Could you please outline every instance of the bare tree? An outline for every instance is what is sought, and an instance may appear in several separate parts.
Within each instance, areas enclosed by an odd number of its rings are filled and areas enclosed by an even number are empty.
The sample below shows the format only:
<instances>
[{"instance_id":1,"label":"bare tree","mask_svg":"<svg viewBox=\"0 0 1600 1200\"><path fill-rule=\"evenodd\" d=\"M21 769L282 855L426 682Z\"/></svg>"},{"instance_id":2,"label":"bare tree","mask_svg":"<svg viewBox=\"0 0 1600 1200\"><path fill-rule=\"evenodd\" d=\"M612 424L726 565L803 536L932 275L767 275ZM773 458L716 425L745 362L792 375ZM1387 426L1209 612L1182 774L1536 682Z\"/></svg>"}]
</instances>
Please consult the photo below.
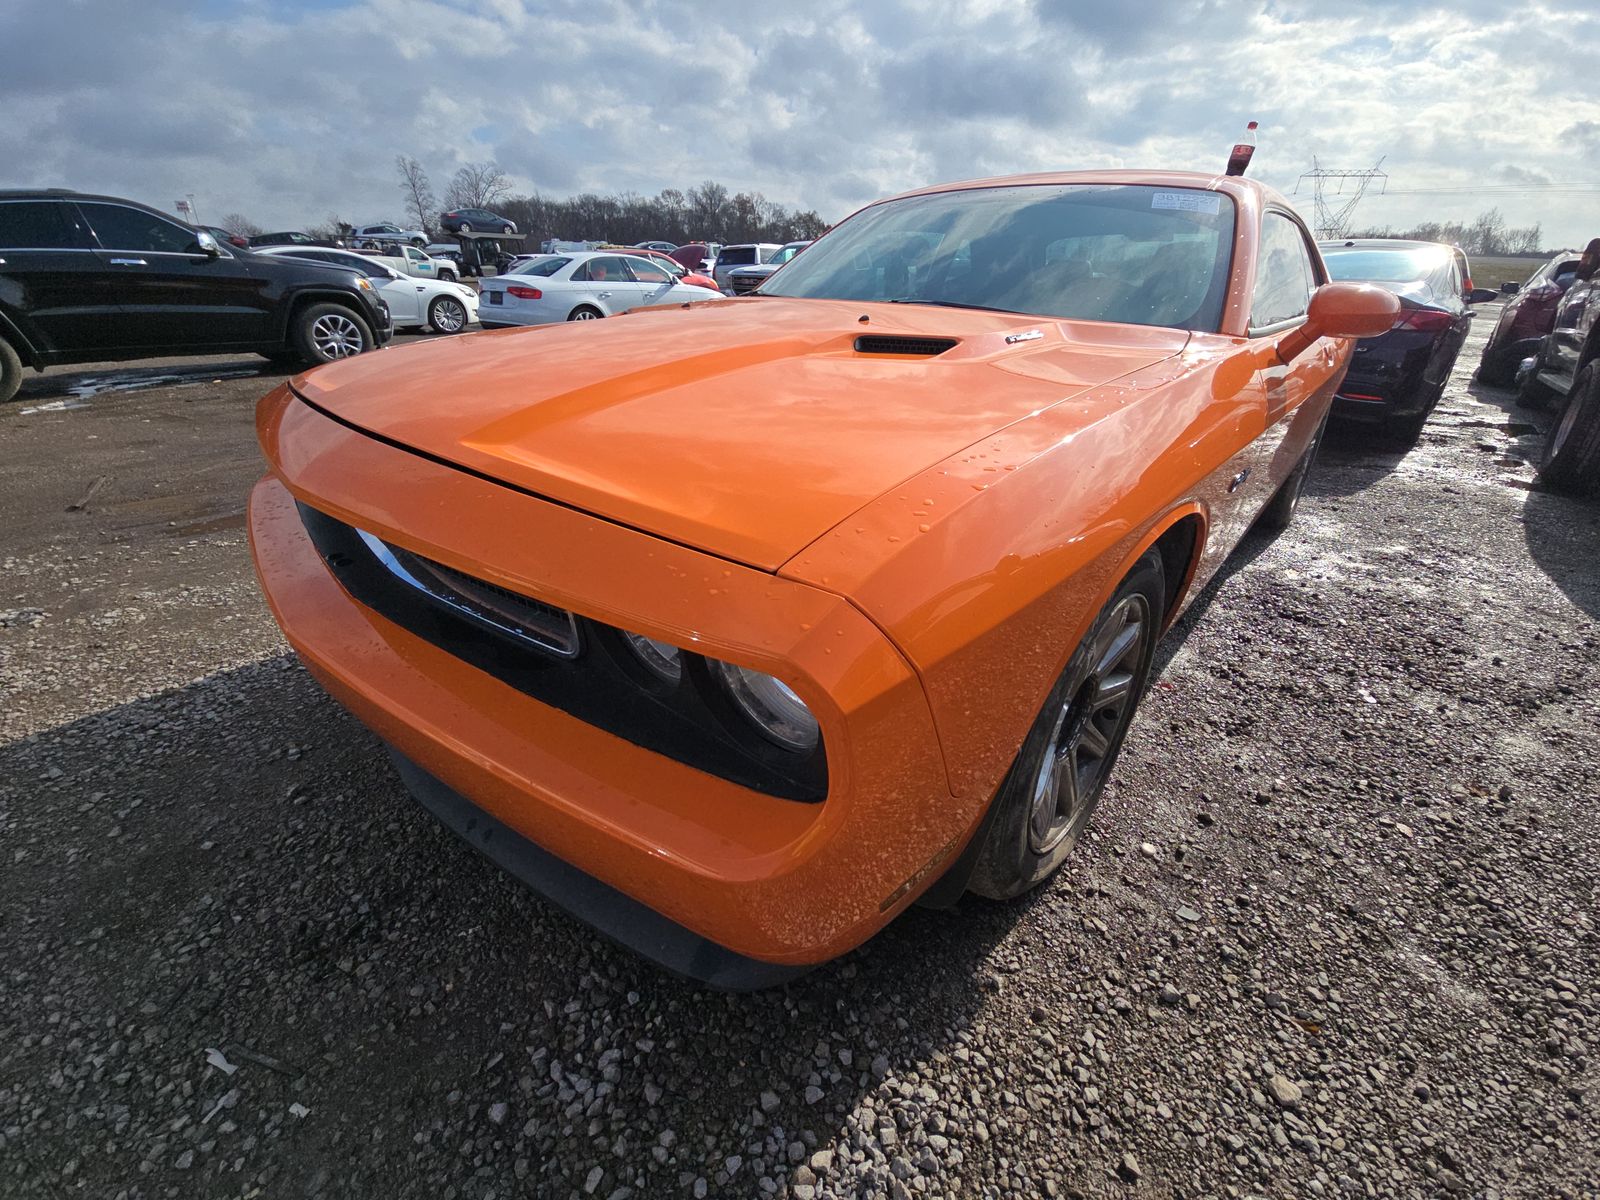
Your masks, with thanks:
<instances>
[{"instance_id":1,"label":"bare tree","mask_svg":"<svg viewBox=\"0 0 1600 1200\"><path fill-rule=\"evenodd\" d=\"M342 241L350 235L352 227L349 223L345 222L335 214L329 214L321 225L310 227L304 231L314 238L323 241Z\"/></svg>"},{"instance_id":2,"label":"bare tree","mask_svg":"<svg viewBox=\"0 0 1600 1200\"><path fill-rule=\"evenodd\" d=\"M471 208L490 208L509 196L511 180L494 162L468 164L459 169L452 178L445 194L445 205L448 209Z\"/></svg>"},{"instance_id":3,"label":"bare tree","mask_svg":"<svg viewBox=\"0 0 1600 1200\"><path fill-rule=\"evenodd\" d=\"M229 213L221 218L218 226L234 234L246 238L262 234L266 231L260 226L239 213Z\"/></svg>"},{"instance_id":4,"label":"bare tree","mask_svg":"<svg viewBox=\"0 0 1600 1200\"><path fill-rule=\"evenodd\" d=\"M424 233L430 233L432 219L436 212L436 202L427 173L417 159L397 154L396 165L399 174L405 212Z\"/></svg>"}]
</instances>

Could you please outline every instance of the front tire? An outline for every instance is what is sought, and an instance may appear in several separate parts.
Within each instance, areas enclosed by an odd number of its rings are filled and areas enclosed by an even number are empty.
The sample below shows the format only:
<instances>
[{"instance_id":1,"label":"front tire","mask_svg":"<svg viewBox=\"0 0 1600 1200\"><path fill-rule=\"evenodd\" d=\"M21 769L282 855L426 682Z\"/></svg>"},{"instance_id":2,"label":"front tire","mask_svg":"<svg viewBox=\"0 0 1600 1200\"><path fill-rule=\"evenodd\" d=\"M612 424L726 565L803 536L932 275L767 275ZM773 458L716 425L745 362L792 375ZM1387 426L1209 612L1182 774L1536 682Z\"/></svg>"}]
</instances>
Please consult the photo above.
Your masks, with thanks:
<instances>
[{"instance_id":1,"label":"front tire","mask_svg":"<svg viewBox=\"0 0 1600 1200\"><path fill-rule=\"evenodd\" d=\"M580 305L569 314L568 321L594 320L603 318L605 314L593 306L589 305Z\"/></svg>"},{"instance_id":2,"label":"front tire","mask_svg":"<svg viewBox=\"0 0 1600 1200\"><path fill-rule=\"evenodd\" d=\"M503 226L502 232L506 235L511 235L515 233L515 227L509 223L508 223Z\"/></svg>"},{"instance_id":3,"label":"front tire","mask_svg":"<svg viewBox=\"0 0 1600 1200\"><path fill-rule=\"evenodd\" d=\"M463 302L451 296L438 296L428 306L428 323L436 333L448 335L462 333L468 322L468 312Z\"/></svg>"},{"instance_id":4,"label":"front tire","mask_svg":"<svg viewBox=\"0 0 1600 1200\"><path fill-rule=\"evenodd\" d=\"M1579 370L1562 416L1551 431L1542 455L1539 471L1540 481L1553 490L1579 495L1588 495L1600 487L1600 359L1592 360Z\"/></svg>"},{"instance_id":5,"label":"front tire","mask_svg":"<svg viewBox=\"0 0 1600 1200\"><path fill-rule=\"evenodd\" d=\"M305 362L316 365L337 361L374 348L375 342L371 329L365 321L349 308L334 302L310 305L296 317L291 339L295 349Z\"/></svg>"},{"instance_id":6,"label":"front tire","mask_svg":"<svg viewBox=\"0 0 1600 1200\"><path fill-rule=\"evenodd\" d=\"M1165 601L1165 582L1161 554L1153 548L1140 559L1093 623L1051 691L994 800L996 811L968 884L969 891L1002 901L1030 891L1055 872L1080 838L1104 789L1147 681Z\"/></svg>"},{"instance_id":7,"label":"front tire","mask_svg":"<svg viewBox=\"0 0 1600 1200\"><path fill-rule=\"evenodd\" d=\"M18 393L23 380L23 365L14 348L5 339L0 339L0 403L8 402Z\"/></svg>"}]
</instances>

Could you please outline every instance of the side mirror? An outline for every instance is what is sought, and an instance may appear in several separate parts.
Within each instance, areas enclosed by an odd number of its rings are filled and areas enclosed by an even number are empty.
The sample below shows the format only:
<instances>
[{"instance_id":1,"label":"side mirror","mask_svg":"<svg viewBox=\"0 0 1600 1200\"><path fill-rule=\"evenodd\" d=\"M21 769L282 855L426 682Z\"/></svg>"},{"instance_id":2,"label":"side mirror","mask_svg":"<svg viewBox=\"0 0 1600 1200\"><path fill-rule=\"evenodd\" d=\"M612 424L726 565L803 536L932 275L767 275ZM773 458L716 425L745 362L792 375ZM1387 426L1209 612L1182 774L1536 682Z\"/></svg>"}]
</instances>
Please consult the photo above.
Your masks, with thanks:
<instances>
[{"instance_id":1,"label":"side mirror","mask_svg":"<svg viewBox=\"0 0 1600 1200\"><path fill-rule=\"evenodd\" d=\"M195 241L198 252L211 258L220 257L221 249L216 239L209 231L201 230L196 232Z\"/></svg>"},{"instance_id":2,"label":"side mirror","mask_svg":"<svg viewBox=\"0 0 1600 1200\"><path fill-rule=\"evenodd\" d=\"M1321 285L1312 296L1304 324L1285 335L1278 347L1278 358L1286 364L1305 351L1321 337L1363 338L1380 336L1391 328L1400 311L1400 304L1394 293L1372 284L1336 282Z\"/></svg>"},{"instance_id":3,"label":"side mirror","mask_svg":"<svg viewBox=\"0 0 1600 1200\"><path fill-rule=\"evenodd\" d=\"M1465 298L1468 304L1485 303L1499 299L1500 293L1488 288L1472 288L1467 293Z\"/></svg>"},{"instance_id":4,"label":"side mirror","mask_svg":"<svg viewBox=\"0 0 1600 1200\"><path fill-rule=\"evenodd\" d=\"M1506 281L1501 284L1500 289L1501 294L1509 296L1518 294L1520 290L1520 285L1512 281Z\"/></svg>"}]
</instances>

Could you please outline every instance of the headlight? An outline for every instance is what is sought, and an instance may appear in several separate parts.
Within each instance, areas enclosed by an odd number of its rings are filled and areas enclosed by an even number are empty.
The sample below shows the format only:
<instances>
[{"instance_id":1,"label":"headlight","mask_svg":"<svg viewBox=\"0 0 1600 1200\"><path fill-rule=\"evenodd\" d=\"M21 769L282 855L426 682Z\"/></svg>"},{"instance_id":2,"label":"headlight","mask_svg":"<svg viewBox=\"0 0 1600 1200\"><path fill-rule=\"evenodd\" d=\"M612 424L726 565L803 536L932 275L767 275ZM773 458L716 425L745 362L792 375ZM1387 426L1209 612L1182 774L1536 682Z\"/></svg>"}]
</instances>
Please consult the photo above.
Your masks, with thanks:
<instances>
[{"instance_id":1,"label":"headlight","mask_svg":"<svg viewBox=\"0 0 1600 1200\"><path fill-rule=\"evenodd\" d=\"M642 664L654 675L667 683L676 684L681 680L683 668L683 654L677 647L636 633L622 631L624 640Z\"/></svg>"},{"instance_id":2,"label":"headlight","mask_svg":"<svg viewBox=\"0 0 1600 1200\"><path fill-rule=\"evenodd\" d=\"M809 751L817 745L820 732L815 717L794 691L775 677L720 661L710 660L713 668L736 705L764 736L784 748L797 751Z\"/></svg>"},{"instance_id":3,"label":"headlight","mask_svg":"<svg viewBox=\"0 0 1600 1200\"><path fill-rule=\"evenodd\" d=\"M374 286L369 279L363 276L357 276L357 286L370 291L374 290Z\"/></svg>"}]
</instances>

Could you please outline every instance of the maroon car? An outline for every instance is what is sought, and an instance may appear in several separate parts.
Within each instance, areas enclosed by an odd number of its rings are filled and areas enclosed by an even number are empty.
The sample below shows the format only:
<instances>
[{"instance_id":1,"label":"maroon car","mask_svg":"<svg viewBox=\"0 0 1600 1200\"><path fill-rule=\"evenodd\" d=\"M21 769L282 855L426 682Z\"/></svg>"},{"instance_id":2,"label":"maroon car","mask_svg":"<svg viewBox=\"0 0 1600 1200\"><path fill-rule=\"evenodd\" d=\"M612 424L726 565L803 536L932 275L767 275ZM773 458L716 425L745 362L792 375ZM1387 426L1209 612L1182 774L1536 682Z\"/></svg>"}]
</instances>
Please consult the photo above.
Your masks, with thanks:
<instances>
[{"instance_id":1,"label":"maroon car","mask_svg":"<svg viewBox=\"0 0 1600 1200\"><path fill-rule=\"evenodd\" d=\"M1578 251L1563 251L1542 265L1505 303L1497 324L1483 350L1478 371L1479 381L1492 385L1512 386L1520 361L1537 353L1541 339L1549 333L1560 301L1573 282L1580 256Z\"/></svg>"},{"instance_id":2,"label":"maroon car","mask_svg":"<svg viewBox=\"0 0 1600 1200\"><path fill-rule=\"evenodd\" d=\"M668 254L691 273L705 273L707 262L715 257L711 245L704 243L692 242L679 246Z\"/></svg>"}]
</instances>

